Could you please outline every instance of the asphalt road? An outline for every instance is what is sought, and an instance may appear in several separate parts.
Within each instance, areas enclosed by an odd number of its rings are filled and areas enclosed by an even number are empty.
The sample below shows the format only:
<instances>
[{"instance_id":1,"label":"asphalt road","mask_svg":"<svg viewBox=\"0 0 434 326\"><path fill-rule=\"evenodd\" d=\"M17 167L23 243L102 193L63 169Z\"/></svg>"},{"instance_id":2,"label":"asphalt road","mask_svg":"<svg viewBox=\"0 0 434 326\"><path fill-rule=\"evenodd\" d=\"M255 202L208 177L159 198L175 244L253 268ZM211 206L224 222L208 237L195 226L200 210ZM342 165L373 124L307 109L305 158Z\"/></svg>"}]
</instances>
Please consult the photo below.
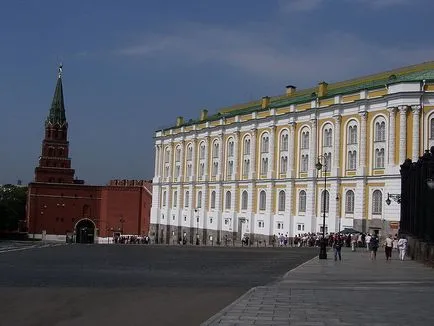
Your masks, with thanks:
<instances>
[{"instance_id":1,"label":"asphalt road","mask_svg":"<svg viewBox=\"0 0 434 326\"><path fill-rule=\"evenodd\" d=\"M250 288L279 280L286 272L316 255L316 249L300 248L255 248L181 247L134 245L67 245L58 247L35 248L20 251L0 253L0 325L43 326L100 325L198 325L236 299Z\"/></svg>"}]
</instances>

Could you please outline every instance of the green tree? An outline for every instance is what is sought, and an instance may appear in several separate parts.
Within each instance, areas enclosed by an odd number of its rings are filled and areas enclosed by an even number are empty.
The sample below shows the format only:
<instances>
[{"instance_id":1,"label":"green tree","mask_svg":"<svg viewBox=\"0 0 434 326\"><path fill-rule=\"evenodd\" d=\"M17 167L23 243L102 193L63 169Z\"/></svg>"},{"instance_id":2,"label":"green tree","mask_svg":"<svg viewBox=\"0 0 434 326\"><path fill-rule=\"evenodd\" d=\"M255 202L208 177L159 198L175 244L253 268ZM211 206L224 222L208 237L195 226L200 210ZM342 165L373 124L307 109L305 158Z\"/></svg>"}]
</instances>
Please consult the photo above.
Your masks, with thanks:
<instances>
[{"instance_id":1,"label":"green tree","mask_svg":"<svg viewBox=\"0 0 434 326\"><path fill-rule=\"evenodd\" d=\"M5 231L14 231L18 230L20 221L25 219L26 213L27 187L16 186L11 184L7 184L0 187L0 230Z\"/></svg>"}]
</instances>

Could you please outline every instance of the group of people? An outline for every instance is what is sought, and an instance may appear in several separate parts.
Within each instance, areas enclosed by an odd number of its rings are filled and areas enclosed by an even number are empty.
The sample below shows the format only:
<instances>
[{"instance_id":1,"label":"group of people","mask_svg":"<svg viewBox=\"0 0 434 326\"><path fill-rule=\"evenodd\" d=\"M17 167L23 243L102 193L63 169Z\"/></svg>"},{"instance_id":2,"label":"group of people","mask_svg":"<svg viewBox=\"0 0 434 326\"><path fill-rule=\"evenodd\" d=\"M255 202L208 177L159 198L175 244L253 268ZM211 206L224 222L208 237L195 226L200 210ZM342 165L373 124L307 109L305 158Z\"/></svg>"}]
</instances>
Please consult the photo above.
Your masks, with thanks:
<instances>
[{"instance_id":1,"label":"group of people","mask_svg":"<svg viewBox=\"0 0 434 326\"><path fill-rule=\"evenodd\" d=\"M347 235L335 234L330 236L328 241L331 245L334 251L334 256L335 262L337 259L341 260L341 248L346 244L351 243L352 251L355 251L357 247L367 248L365 249L370 252L370 260L376 260L377 252L380 245L380 240L377 233L367 234L353 234ZM405 260L408 243L407 238L402 235L399 240L396 234L394 238L389 234L382 244L385 249L386 260L389 261L392 259L392 253L394 249L399 252L399 260Z\"/></svg>"}]
</instances>

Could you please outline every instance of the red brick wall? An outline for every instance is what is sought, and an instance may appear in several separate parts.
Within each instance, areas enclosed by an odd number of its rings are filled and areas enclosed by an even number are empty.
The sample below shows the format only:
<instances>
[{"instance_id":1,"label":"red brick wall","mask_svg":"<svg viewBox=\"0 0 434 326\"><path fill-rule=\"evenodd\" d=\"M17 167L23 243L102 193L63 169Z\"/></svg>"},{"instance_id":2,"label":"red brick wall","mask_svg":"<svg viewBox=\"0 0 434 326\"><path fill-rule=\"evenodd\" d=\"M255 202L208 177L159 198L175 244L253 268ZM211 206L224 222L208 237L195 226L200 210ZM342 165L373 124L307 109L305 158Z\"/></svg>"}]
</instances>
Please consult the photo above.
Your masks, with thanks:
<instances>
[{"instance_id":1,"label":"red brick wall","mask_svg":"<svg viewBox=\"0 0 434 326\"><path fill-rule=\"evenodd\" d=\"M143 235L148 233L150 220L150 209L152 201L152 196L144 187L116 186L97 186L62 184L30 183L29 188L29 195L27 209L27 220L29 233L41 234L44 229L47 234L64 235L68 232L73 232L76 224L81 218L89 218L94 221L101 237L112 236L113 231L123 230L123 234Z\"/></svg>"},{"instance_id":2,"label":"red brick wall","mask_svg":"<svg viewBox=\"0 0 434 326\"><path fill-rule=\"evenodd\" d=\"M106 236L106 231L111 236L113 231L122 231L123 234L134 235L142 235L147 234L149 230L150 208L152 198L146 189L142 187L118 186L108 186L103 188L102 193L101 211L104 215L103 219L106 221L106 226L105 230L100 230L100 236Z\"/></svg>"},{"instance_id":3,"label":"red brick wall","mask_svg":"<svg viewBox=\"0 0 434 326\"><path fill-rule=\"evenodd\" d=\"M101 194L101 187L95 186L79 185L31 183L29 186L29 195L27 211L28 230L31 234L35 233L40 234L44 229L49 234L57 234L64 235L68 232L72 232L77 222L84 217L88 217L96 220L97 228L99 223Z\"/></svg>"}]
</instances>

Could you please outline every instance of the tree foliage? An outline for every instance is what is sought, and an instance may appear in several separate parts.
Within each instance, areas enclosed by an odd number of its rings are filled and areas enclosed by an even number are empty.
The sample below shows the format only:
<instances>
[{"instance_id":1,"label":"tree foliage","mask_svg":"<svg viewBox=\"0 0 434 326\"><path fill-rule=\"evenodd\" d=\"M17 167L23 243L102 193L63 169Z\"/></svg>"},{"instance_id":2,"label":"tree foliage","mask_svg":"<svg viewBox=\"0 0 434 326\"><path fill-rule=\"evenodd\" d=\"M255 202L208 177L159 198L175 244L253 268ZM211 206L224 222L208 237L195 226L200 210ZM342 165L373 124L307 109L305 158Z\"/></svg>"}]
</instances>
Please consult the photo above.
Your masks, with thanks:
<instances>
[{"instance_id":1,"label":"tree foliage","mask_svg":"<svg viewBox=\"0 0 434 326\"><path fill-rule=\"evenodd\" d=\"M20 221L25 220L26 215L26 211L27 187L18 186L7 184L0 187L0 231L16 231L19 229Z\"/></svg>"}]
</instances>

